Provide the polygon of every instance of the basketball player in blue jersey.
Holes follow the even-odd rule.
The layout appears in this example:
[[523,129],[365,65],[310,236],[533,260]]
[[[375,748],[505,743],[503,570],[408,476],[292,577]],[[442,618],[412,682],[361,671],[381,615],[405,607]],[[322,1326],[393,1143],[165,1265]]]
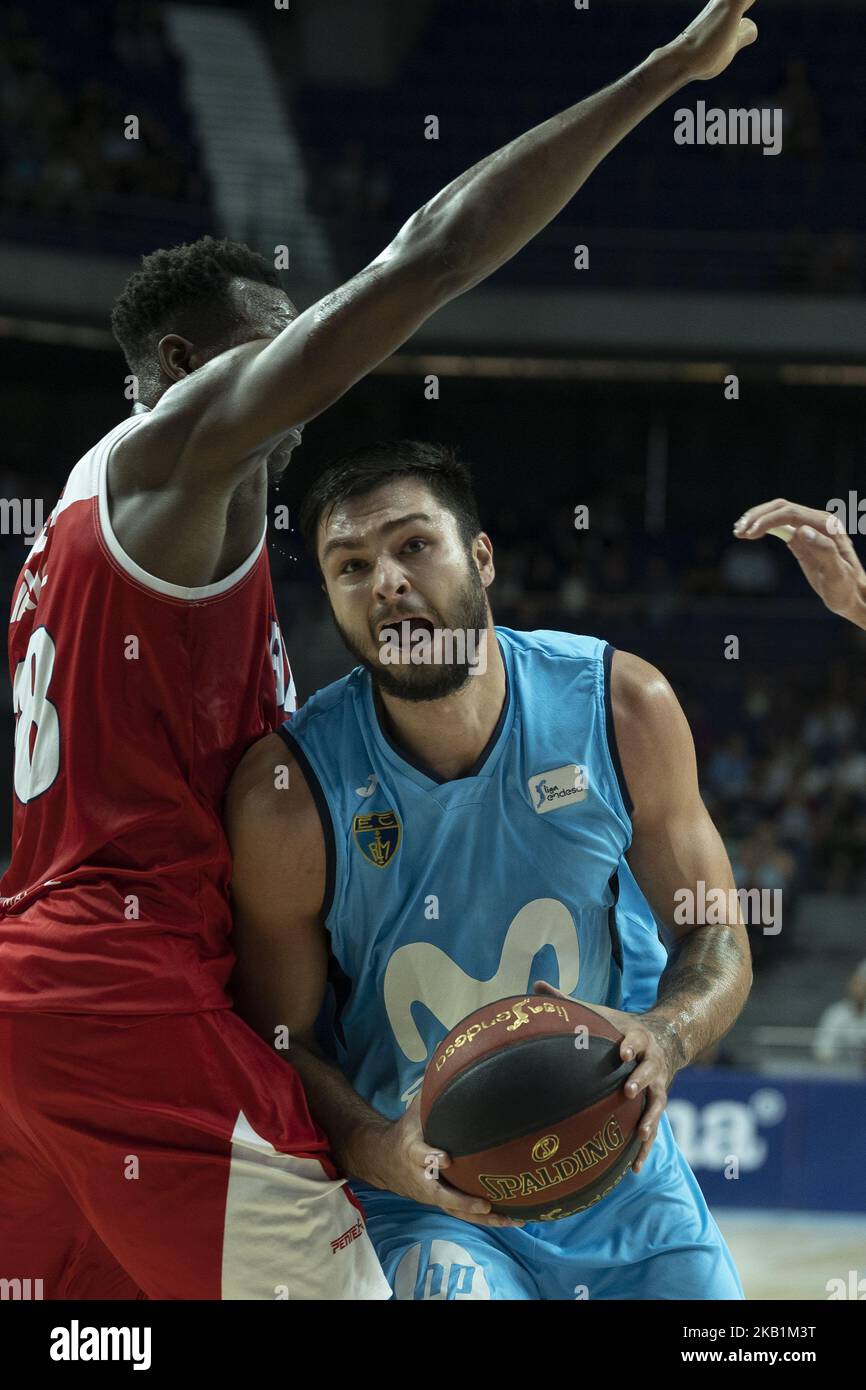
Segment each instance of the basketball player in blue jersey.
[[[699,796],[692,737],[675,695],[656,669],[598,639],[551,631],[519,632],[494,626],[487,592],[494,578],[493,547],[480,525],[467,469],[447,449],[403,441],[363,449],[327,469],[304,501],[301,529],[317,556],[336,626],[358,664],[351,674],[314,695],[282,729],[250,747],[231,784],[225,812],[234,855],[238,1009],[264,1039],[290,1038],[289,1056],[305,1082],[309,1103],[365,1206],[370,1235],[396,1298],[741,1299],[737,1270],[662,1112],[674,1074],[727,1032],[745,1003],[752,976],[742,924],[676,926],[682,889],[735,888],[726,852]],[[628,1094],[648,1093],[634,1167],[603,1201],[564,1220],[521,1224],[447,1185],[448,1155],[432,1157],[420,1130],[417,1097],[427,1060],[448,1030],[473,1010],[538,984],[594,1006],[622,1030],[622,1060],[636,1060]],[[672,938],[670,959],[661,945],[651,907]]]

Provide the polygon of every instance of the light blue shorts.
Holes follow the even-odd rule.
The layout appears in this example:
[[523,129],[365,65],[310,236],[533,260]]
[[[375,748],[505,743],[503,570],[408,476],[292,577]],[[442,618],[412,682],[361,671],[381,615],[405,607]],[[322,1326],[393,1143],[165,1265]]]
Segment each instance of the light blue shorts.
[[369,1233],[396,1299],[563,1300],[743,1300],[744,1294],[733,1260],[692,1172],[675,1143],[668,1119],[664,1114],[649,1157],[639,1175],[629,1171],[610,1195],[585,1211],[560,1221],[527,1223],[523,1228],[483,1228],[448,1216],[440,1210],[357,1183],[351,1184],[366,1209]]

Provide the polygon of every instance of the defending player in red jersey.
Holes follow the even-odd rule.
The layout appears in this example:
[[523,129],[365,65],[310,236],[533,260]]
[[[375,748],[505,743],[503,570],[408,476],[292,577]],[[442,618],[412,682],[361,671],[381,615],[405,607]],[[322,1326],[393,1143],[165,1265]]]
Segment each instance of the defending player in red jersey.
[[22,571],[13,598],[8,649],[17,717],[12,864],[0,888],[0,1279],[41,1279],[47,1298],[380,1298],[389,1294],[359,1214],[329,1158],[326,1138],[311,1120],[295,1068],[253,1033],[230,1009],[230,863],[218,817],[228,776],[247,746],[282,721],[287,679],[263,545],[268,477],[283,471],[303,427],[400,346],[435,310],[500,267],[564,207],[599,162],[638,122],[688,81],[720,72],[756,33],[743,14],[754,0],[712,0],[689,28],[613,86],[543,123],[464,173],[410,218],[382,254],[353,279],[299,316],[267,262],[246,248],[209,239],[148,256],[115,305],[113,328],[138,384],[138,409],[81,458]]

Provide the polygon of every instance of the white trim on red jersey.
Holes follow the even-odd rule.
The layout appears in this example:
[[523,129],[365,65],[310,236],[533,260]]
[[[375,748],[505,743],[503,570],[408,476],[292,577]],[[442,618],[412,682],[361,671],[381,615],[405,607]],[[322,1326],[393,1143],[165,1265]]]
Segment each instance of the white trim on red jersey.
[[113,445],[144,418],[140,413],[124,420],[104,437],[81,461],[72,472],[53,519],[71,502],[96,495],[98,499],[99,528],[106,546],[119,567],[131,578],[152,591],[173,598],[194,602],[226,594],[250,572],[260,555],[266,539],[267,518],[258,544],[242,564],[223,579],[207,585],[188,587],[167,581],[146,571],[125,552],[113,530],[110,518],[107,488],[108,462]]

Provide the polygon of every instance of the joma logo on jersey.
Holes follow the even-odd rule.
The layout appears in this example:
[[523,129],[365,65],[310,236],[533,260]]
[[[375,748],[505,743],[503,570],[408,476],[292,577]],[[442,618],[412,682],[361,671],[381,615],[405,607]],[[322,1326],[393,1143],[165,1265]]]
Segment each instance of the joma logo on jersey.
[[538,814],[543,814],[569,804],[585,800],[588,788],[588,775],[585,765],[568,764],[561,767],[530,777],[528,785],[533,808]]
[[353,836],[358,847],[367,859],[377,867],[384,868],[393,860],[399,847],[401,839],[401,825],[394,810],[389,811],[355,815],[353,822]]

